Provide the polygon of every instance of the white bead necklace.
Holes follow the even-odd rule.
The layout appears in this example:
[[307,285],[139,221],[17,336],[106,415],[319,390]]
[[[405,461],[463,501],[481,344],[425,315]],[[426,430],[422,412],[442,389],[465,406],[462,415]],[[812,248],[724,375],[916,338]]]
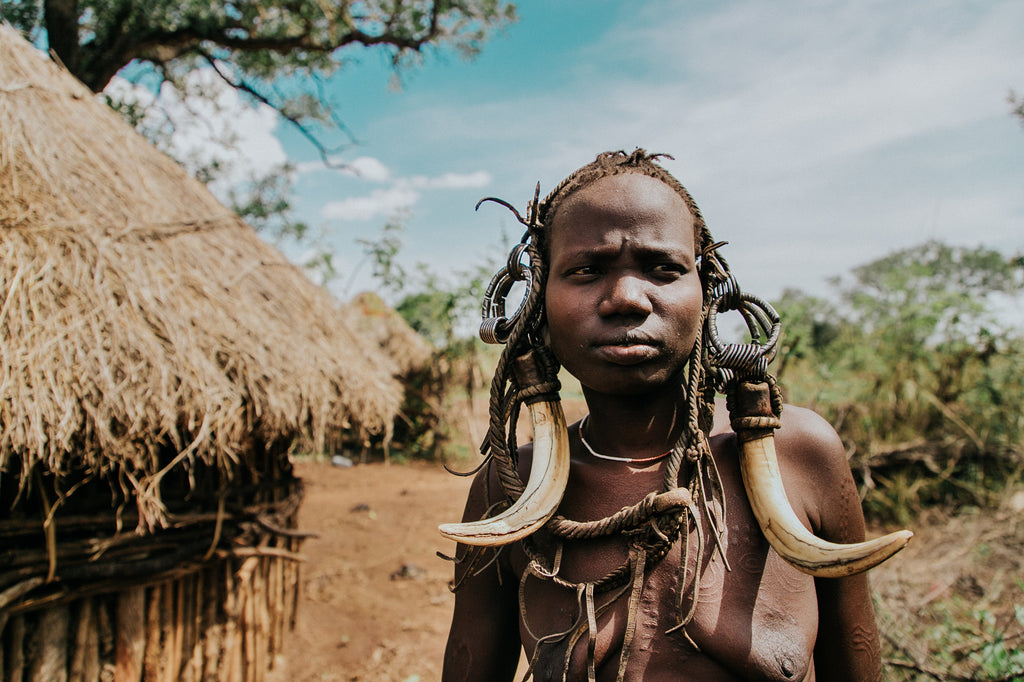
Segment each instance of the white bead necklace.
[[588,443],[583,434],[583,427],[589,416],[589,414],[582,418],[578,426],[578,431],[581,442],[588,452],[595,457],[600,459],[626,463],[646,463],[659,460],[669,455],[672,451],[671,449],[661,454],[645,458],[636,458],[612,456],[599,453]]

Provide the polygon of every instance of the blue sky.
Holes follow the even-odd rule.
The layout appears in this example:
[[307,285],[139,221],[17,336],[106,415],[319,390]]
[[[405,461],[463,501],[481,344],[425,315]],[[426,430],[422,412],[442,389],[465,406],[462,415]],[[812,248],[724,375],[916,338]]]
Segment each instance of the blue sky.
[[825,294],[827,278],[900,248],[935,239],[971,246],[982,244],[1009,253],[1024,249],[1024,126],[1009,114],[1008,92],[1024,92],[1024,4],[1016,0],[978,2],[934,0],[819,2],[734,0],[721,2],[566,0],[559,2],[523,1],[518,4],[520,20],[490,38],[479,57],[468,63],[451,52],[429,53],[421,66],[405,73],[401,90],[390,86],[391,72],[381,55],[368,51],[349,54],[353,61],[332,83],[339,114],[359,142],[342,156],[363,172],[360,177],[321,166],[316,151],[286,126],[276,126],[273,141],[252,130],[253,150],[274,148],[298,165],[296,208],[336,253],[342,274],[334,290],[350,294],[370,284],[364,267],[353,277],[363,254],[355,239],[375,239],[392,211],[404,211],[404,263],[426,262],[441,275],[499,255],[503,238],[518,240],[520,227],[497,205],[473,210],[478,198],[496,194],[524,210],[538,180],[543,192],[602,150],[643,148],[675,156],[665,165],[691,190],[717,239],[731,242],[724,252],[744,289],[772,298],[789,286]]

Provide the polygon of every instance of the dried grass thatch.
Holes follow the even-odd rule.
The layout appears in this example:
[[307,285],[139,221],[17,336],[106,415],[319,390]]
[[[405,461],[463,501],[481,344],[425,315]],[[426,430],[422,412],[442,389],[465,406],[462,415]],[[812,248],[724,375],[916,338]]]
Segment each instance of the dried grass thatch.
[[350,326],[362,336],[376,343],[386,357],[390,358],[395,367],[394,373],[399,376],[408,376],[421,371],[431,362],[434,351],[433,347],[404,320],[399,313],[389,306],[374,292],[364,292],[359,294],[343,306],[343,313]]
[[[440,357],[433,347],[408,324],[397,311],[386,304],[376,293],[365,292],[358,295],[342,308],[347,321],[362,336],[375,342],[386,357],[390,358],[395,375],[401,377],[404,389],[404,398],[394,426],[394,448],[404,456],[432,458],[439,455],[447,438],[446,431],[441,423],[442,406],[441,397],[444,392],[444,379],[439,364]],[[383,442],[384,461],[390,461],[391,443]],[[363,446],[360,459],[365,459],[367,444]]]
[[376,343],[351,329],[334,301],[172,161],[157,151],[66,72],[5,27],[0,27],[0,424],[0,471],[27,476],[36,464],[59,476],[74,468],[100,473],[118,469],[140,494],[153,496],[164,471],[189,460],[214,465],[230,478],[233,466],[255,439],[264,443],[302,437],[321,450],[348,430],[365,433],[388,432],[402,399],[402,389]]

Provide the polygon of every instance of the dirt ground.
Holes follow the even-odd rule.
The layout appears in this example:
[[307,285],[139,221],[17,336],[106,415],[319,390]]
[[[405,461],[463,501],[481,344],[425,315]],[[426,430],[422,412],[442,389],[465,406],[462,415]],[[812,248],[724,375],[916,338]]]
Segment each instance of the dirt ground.
[[470,480],[450,475],[437,463],[369,464],[346,468],[333,466],[329,461],[298,461],[295,473],[305,481],[306,494],[300,513],[300,529],[318,535],[304,542],[301,590],[296,627],[287,640],[284,658],[273,678],[298,682],[427,682],[440,679],[442,655],[454,602],[447,586],[452,564],[436,556],[437,551],[453,555],[455,544],[441,537],[436,530],[439,523],[459,520]]
[[[339,468],[326,461],[298,461],[295,466],[307,489],[300,515],[302,529],[318,536],[305,542],[298,620],[272,678],[300,682],[430,682],[438,679],[454,599],[447,588],[452,564],[435,556],[438,551],[452,555],[455,545],[436,533],[438,523],[459,520],[469,480],[448,474],[438,463],[370,464]],[[872,585],[877,589],[884,637],[896,638],[936,600],[960,597],[995,609],[1024,603],[1023,587],[1012,582],[1024,574],[1024,491],[1009,496],[1000,511],[988,515],[934,516],[915,527],[916,537],[905,551],[871,572]],[[911,651],[922,667],[928,667],[927,650]]]

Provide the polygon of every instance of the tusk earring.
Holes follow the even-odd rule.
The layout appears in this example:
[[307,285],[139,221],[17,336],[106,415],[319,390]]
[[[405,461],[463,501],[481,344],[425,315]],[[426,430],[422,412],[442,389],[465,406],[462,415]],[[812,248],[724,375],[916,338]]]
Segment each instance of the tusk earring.
[[781,557],[800,570],[816,577],[843,577],[866,571],[887,559],[903,548],[914,534],[908,530],[902,530],[865,542],[850,544],[832,543],[817,537],[807,530],[796,515],[786,498],[778,466],[772,434],[742,442],[740,455],[742,477],[749,501],[760,526],[769,543]]
[[[816,577],[844,577],[865,571],[884,561],[903,548],[914,534],[908,530],[901,530],[870,541],[850,544],[833,543],[817,537],[806,528],[794,512],[785,492],[774,445],[773,427],[766,423],[776,419],[771,414],[767,383],[740,382],[736,388],[740,414],[744,415],[733,426],[741,441],[740,450],[741,475],[750,505],[769,544],[785,560],[800,570]],[[751,428],[735,428],[746,420],[756,424]]]
[[497,516],[474,522],[445,524],[439,525],[439,531],[444,537],[467,545],[494,546],[508,544],[531,534],[550,519],[557,509],[567,484],[570,466],[567,427],[560,400],[542,401],[529,406],[534,438],[533,461],[529,478],[523,493],[512,506]]
[[[444,537],[466,545],[493,546],[508,544],[527,536],[542,526],[555,514],[568,482],[570,467],[570,456],[567,426],[560,400],[556,394],[544,396],[529,404],[534,446],[531,471],[522,495],[507,510],[496,516],[472,522],[444,524],[439,526],[439,531]],[[536,376],[535,360],[529,353],[516,361],[517,376]],[[525,379],[519,383],[523,386],[535,385],[539,380]]]

